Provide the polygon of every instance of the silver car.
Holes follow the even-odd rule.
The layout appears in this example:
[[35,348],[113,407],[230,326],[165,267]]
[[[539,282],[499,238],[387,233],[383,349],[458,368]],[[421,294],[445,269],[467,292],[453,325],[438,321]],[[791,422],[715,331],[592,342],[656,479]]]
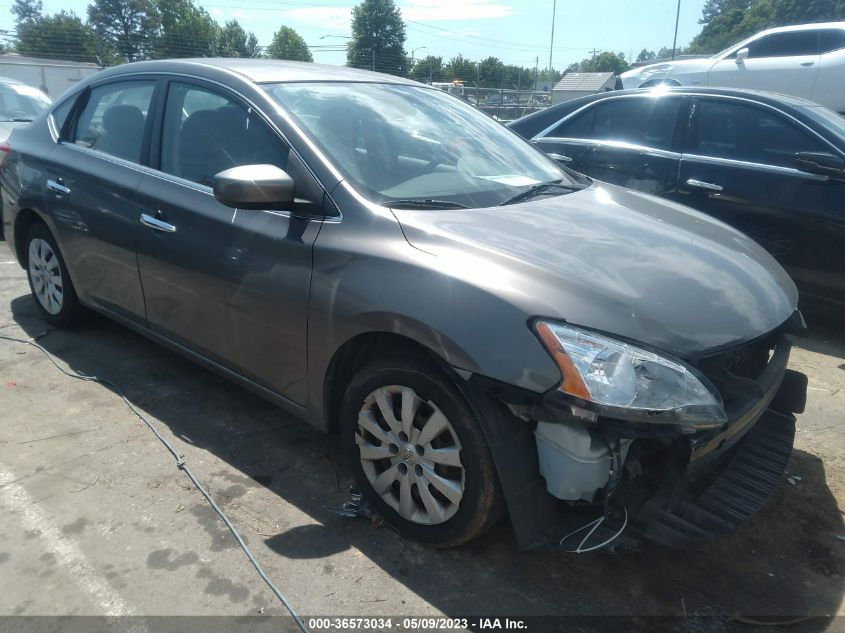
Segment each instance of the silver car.
[[581,551],[651,540],[671,544],[727,533],[761,507],[786,466],[806,388],[805,377],[787,369],[791,336],[804,330],[793,282],[764,250],[734,229],[680,205],[590,179],[560,166],[512,132],[456,97],[409,80],[343,68],[262,59],[149,61],[117,67],[84,81],[32,125],[12,134],[0,172],[7,236],[29,279],[36,305],[47,323],[65,327],[94,309],[240,383],[324,431],[339,436],[367,500],[389,522],[416,539],[442,546],[457,545],[478,536],[507,513],[522,548],[555,546]]

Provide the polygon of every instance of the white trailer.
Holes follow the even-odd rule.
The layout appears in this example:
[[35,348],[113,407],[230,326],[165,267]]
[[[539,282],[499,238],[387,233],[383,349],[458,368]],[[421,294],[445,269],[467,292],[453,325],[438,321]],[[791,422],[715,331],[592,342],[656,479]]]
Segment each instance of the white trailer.
[[29,57],[12,54],[2,54],[0,58],[0,77],[6,77],[17,80],[41,90],[55,99],[75,83],[86,77],[99,71],[98,65],[90,63]]

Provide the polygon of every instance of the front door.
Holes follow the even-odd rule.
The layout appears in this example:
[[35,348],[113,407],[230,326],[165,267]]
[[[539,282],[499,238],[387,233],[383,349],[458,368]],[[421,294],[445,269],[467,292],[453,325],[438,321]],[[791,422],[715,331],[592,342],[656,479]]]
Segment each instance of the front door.
[[813,94],[819,70],[820,53],[819,46],[819,32],[815,30],[802,30],[765,35],[749,43],[746,47],[749,52],[746,60],[737,60],[735,51],[713,65],[708,76],[708,85],[713,86],[753,89],[808,98]]
[[292,212],[233,209],[219,203],[212,194],[212,176],[229,167],[251,164],[273,164],[288,170],[295,179],[298,197],[312,194],[321,200],[322,193],[283,141],[251,110],[235,96],[200,83],[170,82],[161,125],[157,168],[142,178],[138,196],[142,215],[136,218],[138,235],[138,260],[150,328],[300,404],[305,402],[307,310],[311,273],[311,252],[322,222],[295,216]]
[[731,99],[701,98],[695,105],[690,132],[681,163],[680,176],[682,202],[720,219],[750,236],[773,255],[788,271],[798,286],[804,302],[820,298],[845,304],[845,208],[845,183],[802,172],[795,168],[794,155],[801,151],[831,152],[836,151],[808,130],[771,109]]

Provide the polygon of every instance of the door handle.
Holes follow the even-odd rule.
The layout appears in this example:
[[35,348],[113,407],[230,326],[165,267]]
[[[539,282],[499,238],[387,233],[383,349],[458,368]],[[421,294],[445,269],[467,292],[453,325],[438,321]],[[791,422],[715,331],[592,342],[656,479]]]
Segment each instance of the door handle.
[[48,179],[46,183],[46,188],[58,195],[66,195],[71,193],[71,190],[62,183],[61,179],[57,180]]
[[710,191],[719,192],[723,191],[724,188],[720,185],[694,179],[688,179],[686,182],[687,185],[693,187]]
[[801,62],[801,66],[809,67],[810,66],[814,65],[815,62],[813,61],[808,61],[804,62]]
[[155,230],[172,233],[176,232],[176,226],[163,221],[153,216],[146,214],[141,214],[140,219],[142,224]]

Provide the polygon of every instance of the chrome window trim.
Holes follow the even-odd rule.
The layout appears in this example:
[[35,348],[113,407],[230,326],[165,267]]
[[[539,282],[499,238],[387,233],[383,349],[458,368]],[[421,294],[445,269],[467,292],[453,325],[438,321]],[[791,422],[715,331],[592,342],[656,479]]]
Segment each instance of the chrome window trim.
[[590,147],[607,147],[617,149],[623,149],[636,151],[642,154],[651,156],[675,159],[680,159],[682,155],[681,153],[664,150],[642,145],[618,141],[613,141],[594,139],[586,139],[563,137],[546,137],[537,142],[561,142],[575,144]]
[[78,151],[91,156],[97,158],[125,167],[129,168],[142,174],[147,174],[150,170],[149,168],[136,162],[111,155],[102,151],[79,145],[71,141],[65,141],[59,140],[57,144],[64,147]]
[[829,176],[808,173],[794,168],[740,160],[686,153],[681,156],[681,160],[686,160],[708,164],[724,165],[774,173],[781,175],[785,175],[823,182],[829,180]]

